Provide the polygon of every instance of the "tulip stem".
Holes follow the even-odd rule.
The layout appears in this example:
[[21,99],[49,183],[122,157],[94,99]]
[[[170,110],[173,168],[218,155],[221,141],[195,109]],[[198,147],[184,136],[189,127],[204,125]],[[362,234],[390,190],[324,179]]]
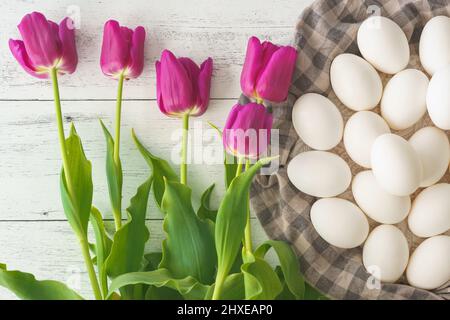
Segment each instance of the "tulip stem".
[[242,172],[243,164],[243,160],[240,158],[238,158],[237,168],[235,177],[238,177]]
[[[69,169],[68,154],[66,148],[66,143],[64,131],[60,97],[57,75],[57,70],[55,68],[51,70],[51,77],[53,85],[54,97],[59,139],[64,171],[64,177],[69,194],[70,198],[73,200],[74,195],[70,167]],[[90,256],[88,244],[87,239],[82,236],[79,236],[79,239],[83,256],[89,276],[92,288],[96,299],[101,301],[102,297],[92,260]]]
[[[212,300],[219,300],[224,282],[227,276],[227,274],[223,274],[222,272],[219,273],[220,269],[217,274],[213,293]],[[242,172],[243,165],[244,159],[242,158],[238,158],[237,161],[237,167],[235,177],[238,177]]]
[[117,96],[116,105],[116,109],[115,130],[115,134],[114,155],[114,160],[116,164],[118,164],[120,160],[119,152],[120,148],[120,136],[121,116],[122,102],[123,90],[124,76],[122,73],[119,77]]
[[[250,220],[250,202],[249,204],[250,198],[248,193],[247,196],[248,199],[247,204],[247,223],[245,228],[244,245],[244,250],[246,254],[247,257],[249,257],[253,254],[251,229]],[[245,171],[247,171],[250,167],[250,160],[248,159],[246,160]]]
[[181,158],[180,177],[180,181],[181,183],[186,185],[187,183],[187,156],[188,144],[189,122],[189,113],[185,113],[183,116],[183,128],[182,143]]
[[225,281],[225,277],[223,276],[218,275],[215,282],[214,286],[213,297],[212,295],[212,300],[219,300],[220,298],[221,293],[223,285]]
[[92,260],[90,255],[88,243],[87,239],[80,239],[80,244],[83,256],[86,266],[91,284],[94,294],[96,300],[103,300],[102,296],[96,275]]
[[66,147],[66,140],[64,131],[63,120],[58,82],[57,73],[57,69],[53,68],[51,71],[51,76],[53,87],[55,107],[57,122],[58,131],[60,147],[61,154],[63,162],[64,176],[69,193],[71,198],[73,196],[73,189],[72,184],[71,173],[69,169],[69,165],[67,152]]
[[[120,166],[120,140],[121,118],[122,100],[123,94],[124,74],[120,74],[118,81],[118,87],[116,105],[115,128],[114,155],[113,153],[114,161],[116,166]],[[119,204],[118,208],[114,209],[113,212],[115,224],[116,231],[120,229],[122,224],[121,203],[121,196],[122,190],[120,190]]]

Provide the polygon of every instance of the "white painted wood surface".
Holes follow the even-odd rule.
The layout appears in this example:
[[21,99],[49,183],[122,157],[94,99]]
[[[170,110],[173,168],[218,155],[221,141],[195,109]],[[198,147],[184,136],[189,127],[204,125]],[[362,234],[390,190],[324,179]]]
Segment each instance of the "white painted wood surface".
[[[215,60],[210,108],[204,116],[192,121],[192,126],[199,126],[207,130],[206,119],[222,126],[229,110],[240,93],[239,78],[248,37],[254,35],[282,44],[288,44],[292,41],[296,19],[301,12],[313,0],[190,0],[129,0],[125,1],[47,0],[34,1],[2,0],[0,4],[1,19],[0,26],[0,258],[9,268],[32,272],[40,279],[54,279],[64,281],[78,288],[84,297],[92,297],[76,240],[67,223],[60,203],[58,181],[60,164],[51,88],[48,82],[35,79],[27,75],[12,58],[7,45],[8,38],[18,38],[17,25],[24,14],[34,11],[41,11],[50,19],[58,21],[68,14],[79,15],[81,23],[77,36],[80,63],[76,73],[62,78],[60,83],[66,126],[73,120],[83,141],[88,158],[93,162],[94,202],[106,216],[110,217],[104,166],[105,143],[97,119],[102,119],[111,128],[116,90],[116,82],[103,76],[99,67],[99,58],[103,24],[108,18],[113,18],[130,27],[144,25],[148,33],[145,71],[140,79],[127,82],[124,91],[122,157],[124,169],[124,206],[138,185],[149,175],[149,170],[132,142],[130,131],[133,127],[141,139],[154,153],[169,159],[177,142],[176,130],[180,127],[177,120],[167,118],[160,113],[155,101],[155,76],[154,63],[164,48],[168,48],[178,55],[186,55],[199,62],[210,56]],[[197,165],[189,166],[189,176],[196,198],[213,181],[218,185],[213,199],[219,199],[223,191],[223,170],[221,164]],[[161,216],[151,200],[148,225],[152,233],[148,248],[156,248],[162,239]],[[221,142],[206,131],[203,143],[212,149],[220,150]],[[257,220],[253,217],[254,242],[262,242],[266,237]],[[13,295],[0,288],[0,299],[14,299]]]

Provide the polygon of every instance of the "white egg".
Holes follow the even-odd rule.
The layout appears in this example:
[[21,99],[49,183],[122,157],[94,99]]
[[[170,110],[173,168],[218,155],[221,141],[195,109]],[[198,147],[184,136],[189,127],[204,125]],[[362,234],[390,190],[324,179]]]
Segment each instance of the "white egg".
[[371,156],[372,169],[375,177],[380,186],[390,194],[400,196],[407,196],[412,194],[418,189],[421,182],[422,173],[422,169],[419,157],[408,141],[397,135],[391,134],[386,134],[377,138],[373,145]]
[[410,51],[407,37],[401,28],[394,22],[386,17],[378,16],[374,16],[365,20],[361,25],[358,31],[357,38],[358,46],[363,57],[375,67],[379,71],[389,74],[394,74],[404,69],[408,65],[410,56]]
[[355,111],[369,110],[375,108],[381,100],[382,92],[382,83],[380,77],[375,69],[366,61],[360,57],[352,54],[341,54],[335,58],[332,63],[330,72],[331,84],[335,93],[341,102],[349,108]]
[[332,153],[321,151],[309,151],[298,155],[289,162],[287,169],[287,174],[290,180],[296,188],[305,193],[317,197],[334,197],[344,192],[350,185],[352,177],[350,169],[346,162],[338,156]]
[[346,124],[344,132],[344,144],[347,152],[351,159],[361,166],[367,168],[371,168],[371,151],[373,143],[377,137],[383,134],[390,133],[389,127],[383,119],[376,113],[368,111],[362,111],[356,113],[350,117]]
[[397,227],[390,225],[380,225],[373,230],[368,237],[363,248],[363,263],[366,268],[374,277],[383,282],[392,283],[396,282],[403,274],[407,266],[409,258],[409,248],[408,243],[404,235]]
[[422,191],[414,200],[410,214],[408,218],[408,224],[411,232],[420,237],[430,237],[444,233],[450,229],[450,184],[443,183],[441,184],[437,184]]
[[423,66],[428,73],[432,75],[438,70],[443,67],[450,64],[450,18],[445,16],[437,16],[428,21],[423,30],[420,40],[420,59]]
[[409,142],[420,158],[423,170],[422,179],[420,186],[423,187],[428,187],[438,182],[446,173],[450,159],[450,145],[446,134],[442,131],[434,127],[425,127],[416,132],[410,139]]
[[441,69],[434,74],[430,82],[427,94],[427,106],[430,117],[435,125],[440,128],[444,130],[450,130],[450,64],[448,66]]
[[328,150],[334,148],[342,139],[344,125],[342,115],[334,104],[327,98],[321,95],[313,93],[309,93],[304,95],[298,99],[294,105],[292,113],[292,119],[293,125],[297,133],[304,143],[314,149],[321,150]]
[[421,289],[432,290],[440,287],[450,280],[450,236],[441,235],[427,239],[419,245],[412,255],[406,272],[408,281],[411,285]]
[[345,249],[354,248],[361,245],[367,237],[369,230],[369,225],[366,217],[358,207],[349,201],[337,198],[319,199],[314,203],[311,209],[311,220],[315,229],[322,238],[329,243],[334,246]]
[[407,69],[397,74],[389,80],[385,88],[381,103],[381,113],[384,118],[392,129],[397,130],[403,130],[410,127],[419,121],[427,111],[426,101],[427,91],[429,83],[429,79],[423,72],[413,69]]
[[411,208],[411,200],[409,196],[405,196],[401,197],[392,195],[388,193],[380,187],[371,170],[358,173],[354,178],[352,184],[352,190],[355,200],[358,205],[369,217],[378,222],[384,224],[395,224],[404,220],[407,216]]

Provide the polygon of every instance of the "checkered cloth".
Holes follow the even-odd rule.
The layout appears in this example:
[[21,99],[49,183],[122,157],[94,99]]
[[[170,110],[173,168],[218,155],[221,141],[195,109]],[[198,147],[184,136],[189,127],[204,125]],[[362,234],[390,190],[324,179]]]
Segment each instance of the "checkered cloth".
[[[310,208],[316,199],[299,191],[289,182],[286,172],[286,166],[292,158],[302,152],[310,150],[298,137],[292,125],[291,114],[293,104],[300,95],[312,92],[326,95],[337,105],[346,121],[353,112],[340,103],[330,88],[329,71],[332,60],[338,55],[345,52],[360,54],[356,42],[356,36],[360,23],[372,14],[380,14],[394,20],[404,31],[410,41],[412,55],[410,67],[421,69],[418,57],[418,44],[424,24],[433,16],[442,15],[450,16],[450,2],[446,0],[396,0],[319,0],[303,12],[297,25],[295,42],[299,50],[299,59],[287,103],[272,106],[275,120],[275,128],[279,128],[280,140],[280,170],[272,176],[258,176],[252,186],[251,195],[252,210],[256,213],[268,236],[272,239],[284,240],[292,244],[298,255],[302,270],[308,282],[332,299],[450,299],[450,284],[432,292],[409,287],[404,277],[396,284],[382,284],[376,287],[362,264],[362,248],[343,250],[330,245],[321,238],[312,226],[310,219]],[[342,143],[332,151],[347,160],[354,174],[363,170],[348,158]],[[404,221],[397,226],[406,234],[412,252],[421,240],[410,233]],[[427,115],[421,122],[412,128],[397,133],[406,138],[421,127],[432,124]],[[339,197],[354,201],[350,190]],[[443,181],[450,182],[450,175],[447,174]],[[387,76],[383,75],[383,81],[387,81]],[[371,228],[376,224],[371,220]]]

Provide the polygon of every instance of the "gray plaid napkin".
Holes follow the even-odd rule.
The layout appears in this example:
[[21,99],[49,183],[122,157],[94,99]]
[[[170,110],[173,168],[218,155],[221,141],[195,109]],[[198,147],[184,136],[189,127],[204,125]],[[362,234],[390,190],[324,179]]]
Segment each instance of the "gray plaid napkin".
[[[294,102],[302,94],[313,92],[326,95],[338,106],[346,122],[353,112],[340,103],[330,88],[329,71],[332,60],[339,54],[346,52],[360,54],[356,42],[356,36],[360,23],[372,14],[380,14],[394,20],[405,32],[411,44],[412,57],[410,67],[421,69],[418,53],[418,44],[424,24],[433,16],[442,15],[450,16],[450,0],[386,0],[318,0],[303,12],[297,25],[295,42],[299,50],[299,56],[288,101],[280,105],[273,105],[275,128],[279,128],[280,140],[280,170],[272,176],[258,176],[252,186],[251,195],[252,210],[256,213],[270,239],[286,240],[292,244],[299,258],[302,270],[308,282],[331,298],[338,299],[450,299],[450,288],[448,284],[441,288],[432,292],[413,288],[402,278],[399,284],[383,284],[379,286],[370,286],[373,282],[362,264],[361,247],[349,250],[343,250],[330,245],[323,240],[314,229],[310,221],[310,208],[316,199],[299,191],[289,182],[286,172],[286,164],[299,153],[310,150],[298,137],[291,123],[291,113]],[[347,160],[354,175],[362,169],[350,160],[342,144],[331,151]],[[421,241],[410,233],[404,222],[396,226],[404,231],[412,251]],[[427,117],[413,128],[397,133],[407,138],[418,129],[432,123]],[[351,192],[347,191],[340,197],[353,200]],[[442,181],[450,182],[450,174],[446,174]],[[376,224],[371,220],[372,227]],[[387,77],[383,76],[385,82]]]

